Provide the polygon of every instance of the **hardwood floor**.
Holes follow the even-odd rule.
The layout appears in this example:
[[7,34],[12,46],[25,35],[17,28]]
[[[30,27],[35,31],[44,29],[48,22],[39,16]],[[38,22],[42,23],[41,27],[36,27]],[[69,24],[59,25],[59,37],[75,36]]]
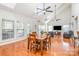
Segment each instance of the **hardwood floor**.
[[[43,51],[43,56],[78,56],[79,55],[78,53],[78,49],[76,46],[74,50],[74,46],[69,44],[69,42],[65,41],[65,43],[62,43],[61,39],[59,37],[57,38],[52,38],[52,39],[51,43],[52,42],[51,46],[47,51]],[[27,48],[27,40],[24,40],[14,43],[1,46],[0,47],[0,56],[41,56],[41,52],[39,51],[35,52],[37,53],[31,52],[30,53],[28,49]],[[66,38],[65,40],[67,40]]]

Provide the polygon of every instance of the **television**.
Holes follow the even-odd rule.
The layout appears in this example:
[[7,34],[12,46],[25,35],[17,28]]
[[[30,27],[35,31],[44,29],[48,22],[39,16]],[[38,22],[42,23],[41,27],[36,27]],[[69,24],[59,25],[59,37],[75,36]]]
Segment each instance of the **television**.
[[56,30],[62,30],[62,26],[53,26],[53,29]]

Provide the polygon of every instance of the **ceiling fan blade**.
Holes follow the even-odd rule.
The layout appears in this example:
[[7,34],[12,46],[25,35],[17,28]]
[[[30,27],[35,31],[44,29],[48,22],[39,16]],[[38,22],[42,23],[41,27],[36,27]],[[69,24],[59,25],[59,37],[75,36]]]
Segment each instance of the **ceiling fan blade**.
[[37,10],[41,10],[43,9],[37,8]]
[[56,19],[56,21],[62,20],[60,19]]
[[52,7],[49,6],[45,9],[48,9]]
[[45,12],[54,12],[52,10],[48,10]]

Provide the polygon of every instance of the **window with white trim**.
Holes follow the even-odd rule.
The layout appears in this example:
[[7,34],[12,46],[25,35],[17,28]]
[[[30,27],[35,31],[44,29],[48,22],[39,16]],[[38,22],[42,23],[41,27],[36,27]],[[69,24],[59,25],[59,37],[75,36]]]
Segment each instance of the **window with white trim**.
[[14,38],[14,21],[10,20],[2,19],[2,40],[11,39],[9,38]]
[[18,21],[17,21],[16,25],[17,25],[16,31],[17,35],[17,37],[23,37],[24,35],[24,27],[23,23],[22,23]]

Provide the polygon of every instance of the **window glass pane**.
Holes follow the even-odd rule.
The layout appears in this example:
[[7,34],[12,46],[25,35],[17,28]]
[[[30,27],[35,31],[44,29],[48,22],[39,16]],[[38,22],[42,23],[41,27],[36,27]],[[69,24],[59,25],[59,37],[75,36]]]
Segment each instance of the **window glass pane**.
[[13,22],[11,21],[3,21],[3,29],[13,29]]
[[52,25],[51,27],[50,25],[48,28],[48,31],[52,31],[53,29]]
[[41,32],[45,32],[46,28],[45,30],[45,25],[39,25],[39,37],[41,34]]
[[17,30],[16,34],[17,32],[17,37],[23,37],[24,35],[24,26],[22,22],[17,21],[16,25],[17,24],[16,28],[17,26],[16,32]]
[[70,28],[69,29],[69,25],[63,25],[63,28],[64,32],[68,32]]
[[21,37],[24,36],[24,30],[17,30],[17,37]]
[[12,30],[3,30],[2,33],[2,38],[3,40],[7,39],[15,37],[14,36],[14,31]]
[[24,29],[23,23],[19,22],[16,23],[17,29]]
[[14,38],[14,21],[6,20],[2,20],[2,40],[11,39],[9,38]]

